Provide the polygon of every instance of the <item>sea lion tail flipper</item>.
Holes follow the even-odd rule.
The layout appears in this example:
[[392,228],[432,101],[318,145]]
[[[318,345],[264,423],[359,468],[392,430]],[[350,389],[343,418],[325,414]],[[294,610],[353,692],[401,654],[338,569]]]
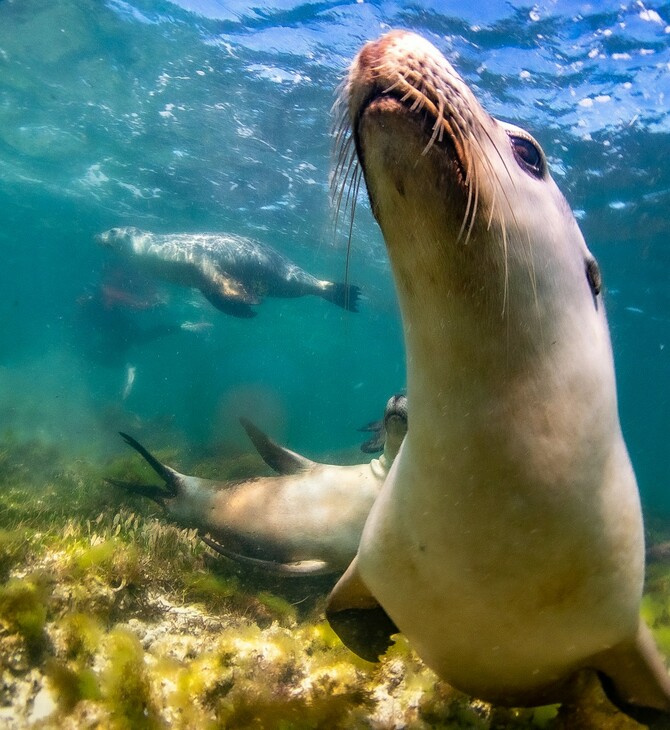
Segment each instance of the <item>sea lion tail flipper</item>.
[[358,312],[358,302],[360,295],[360,288],[355,285],[342,283],[324,282],[324,286],[320,293],[323,298],[343,308],[348,311]]
[[638,632],[635,638],[616,645],[594,657],[592,665],[599,673],[605,691],[609,699],[620,709],[640,722],[653,725],[659,715],[665,718],[666,728],[670,711],[670,676],[656,647],[650,631],[643,621],[640,621]]
[[180,475],[174,470],[163,464],[157,459],[137,441],[126,433],[119,432],[122,438],[144,458],[154,470],[166,483],[168,487],[168,493],[163,492],[163,496],[175,497],[179,493]]
[[212,549],[219,554],[238,563],[258,568],[272,574],[287,577],[301,577],[323,575],[333,572],[327,562],[320,560],[308,560],[285,563],[255,558],[238,553],[207,536],[199,532],[199,538]]
[[133,482],[119,480],[105,477],[104,481],[109,484],[135,494],[151,499],[163,507],[165,498],[170,496],[166,491],[164,487],[156,485],[150,485]]
[[378,662],[380,656],[394,643],[391,636],[398,632],[398,628],[371,593],[359,575],[356,557],[330,593],[326,609],[326,616],[331,626],[345,645],[359,656],[371,662]]
[[280,474],[285,475],[295,474],[311,469],[316,463],[304,457],[277,444],[258,428],[248,419],[241,417],[240,422],[254,446],[267,465]]

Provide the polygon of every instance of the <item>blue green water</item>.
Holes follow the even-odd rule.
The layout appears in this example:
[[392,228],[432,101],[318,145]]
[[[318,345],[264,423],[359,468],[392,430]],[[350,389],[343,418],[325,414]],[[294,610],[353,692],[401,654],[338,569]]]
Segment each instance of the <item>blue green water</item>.
[[[224,231],[252,237],[278,249],[321,279],[342,280],[345,268],[346,226],[334,231],[328,184],[331,163],[330,108],[348,63],[362,43],[393,27],[413,29],[431,39],[473,84],[491,114],[526,126],[546,148],[554,175],[574,210],[602,269],[616,361],[622,423],[647,510],[670,510],[670,113],[670,3],[656,2],[395,2],[221,2],[0,0],[0,430],[20,439],[52,441],[76,456],[106,455],[120,448],[118,429],[195,450],[223,441],[245,444],[236,418],[246,414],[292,448],[314,456],[357,449],[356,427],[380,415],[387,397],[404,386],[403,346],[393,286],[383,242],[362,194],[354,227],[350,279],[364,291],[359,314],[348,313],[318,298],[266,299],[253,320],[238,320],[215,311],[197,292],[175,289],[157,292],[150,282],[132,282],[133,301],[118,317],[86,307],[104,284],[116,291],[119,277],[93,236],[115,225],[133,225],[155,231]],[[145,344],[133,343],[136,328],[199,322],[199,331],[182,330]],[[124,398],[124,387],[131,367],[136,378]]]

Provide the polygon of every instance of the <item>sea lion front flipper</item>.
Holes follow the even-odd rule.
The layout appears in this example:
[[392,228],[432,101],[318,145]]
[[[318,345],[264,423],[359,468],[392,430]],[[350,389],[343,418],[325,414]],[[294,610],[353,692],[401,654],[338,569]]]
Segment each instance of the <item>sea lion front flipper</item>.
[[209,302],[218,310],[226,314],[240,318],[251,318],[256,316],[257,314],[248,304],[223,296],[217,290],[201,289],[202,293]]
[[357,558],[354,559],[331,592],[326,609],[326,617],[334,631],[348,648],[359,656],[371,662],[378,662],[379,658],[393,642],[391,636],[398,632],[398,628],[367,588],[359,574],[357,566]]
[[218,269],[215,264],[205,260],[201,265],[200,275],[202,280],[199,287],[203,295],[214,307],[227,314],[242,318],[255,317],[257,313],[252,310],[250,305],[254,305],[260,302],[259,298],[249,291],[241,281]]
[[360,450],[365,453],[376,453],[381,451],[384,449],[384,445],[386,438],[386,431],[382,422],[380,422],[379,428],[374,430],[372,428],[366,429],[373,434],[368,440],[361,444]]
[[199,533],[200,539],[217,553],[238,563],[252,566],[273,574],[288,577],[304,577],[322,575],[334,572],[327,562],[320,560],[306,560],[283,563],[246,556],[236,552],[207,536]]
[[595,656],[590,663],[600,674],[604,689],[610,700],[627,714],[645,723],[652,722],[659,711],[663,712],[667,720],[667,715],[670,711],[670,676],[656,647],[650,631],[643,621],[640,621],[637,636],[633,639],[618,644]]
[[248,419],[241,417],[240,422],[254,446],[267,465],[279,474],[290,475],[309,470],[315,466],[314,462],[297,453],[283,447],[272,440]]

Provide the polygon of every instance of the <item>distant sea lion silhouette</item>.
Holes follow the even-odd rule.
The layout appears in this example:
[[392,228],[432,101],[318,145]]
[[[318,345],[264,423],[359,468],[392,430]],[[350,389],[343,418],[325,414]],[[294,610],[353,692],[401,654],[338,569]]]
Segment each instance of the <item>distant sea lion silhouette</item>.
[[131,311],[124,306],[107,306],[105,292],[98,290],[91,293],[87,292],[77,299],[76,325],[77,347],[91,359],[105,366],[118,366],[126,364],[131,350],[142,347],[158,339],[181,332],[184,328],[182,324],[168,321],[163,317],[152,323],[147,323],[138,317],[137,312]]
[[609,696],[626,711],[641,716],[632,706],[670,711],[670,680],[649,631],[639,617],[644,567],[644,541],[638,490],[618,419],[613,361],[598,269],[568,205],[551,178],[542,149],[526,131],[491,118],[456,71],[433,45],[413,33],[396,31],[364,46],[352,64],[343,94],[347,107],[340,135],[342,170],[349,170],[348,150],[359,159],[374,214],[384,234],[400,303],[407,358],[407,395],[412,425],[366,523],[357,557],[333,590],[327,612],[332,626],[353,650],[372,661],[390,644],[390,634],[401,630],[424,661],[453,686],[478,698],[505,705],[534,705],[564,700],[566,687],[581,669],[597,671]]
[[407,430],[407,416],[405,396],[393,396],[386,405],[385,418],[387,436],[383,455],[365,464],[342,466],[317,463],[276,444],[248,420],[243,419],[242,424],[264,460],[282,475],[255,478],[234,482],[218,481],[183,475],[159,461],[133,438],[126,434],[120,434],[128,444],[138,451],[164,481],[166,486],[144,485],[107,478],[108,483],[156,500],[178,523],[198,527],[208,545],[227,557],[283,575],[316,575],[343,571],[355,555],[363,525]]
[[298,297],[308,295],[319,296],[349,311],[356,311],[360,290],[354,285],[319,280],[299,267],[275,250],[251,239],[231,234],[202,233],[196,234],[177,233],[171,234],[156,234],[133,227],[119,227],[103,232],[96,237],[101,244],[122,254],[147,273],[178,285],[199,289],[210,303],[224,313],[241,318],[253,317],[257,313],[250,307],[261,302],[263,297]]

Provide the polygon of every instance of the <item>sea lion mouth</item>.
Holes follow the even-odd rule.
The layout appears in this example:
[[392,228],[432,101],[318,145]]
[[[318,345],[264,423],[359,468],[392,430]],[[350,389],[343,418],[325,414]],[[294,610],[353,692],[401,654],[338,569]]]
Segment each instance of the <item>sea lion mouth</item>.
[[467,183],[467,159],[463,145],[458,143],[458,138],[451,125],[442,116],[435,116],[432,104],[427,106],[425,99],[420,96],[421,92],[417,90],[418,96],[414,98],[396,89],[386,89],[376,88],[363,102],[356,112],[352,125],[352,132],[358,156],[363,167],[365,167],[365,151],[360,139],[360,128],[365,116],[377,114],[388,114],[401,115],[407,118],[417,131],[417,135],[427,141],[421,154],[426,155],[434,147],[442,149],[448,162],[452,164],[456,182],[463,188]]
[[[439,51],[421,37],[402,31],[395,31],[365,45],[354,61],[335,103],[336,119],[335,135],[336,163],[331,181],[338,216],[342,206],[354,209],[356,196],[362,174],[367,175],[366,147],[363,129],[370,122],[380,128],[390,120],[405,119],[415,142],[420,148],[416,156],[427,157],[430,153],[445,172],[440,179],[454,189],[462,200],[462,223],[458,238],[468,240],[477,216],[480,189],[476,167],[489,167],[482,145],[491,135],[482,122],[488,117],[464,81]],[[374,196],[368,180],[368,191],[374,211]]]

